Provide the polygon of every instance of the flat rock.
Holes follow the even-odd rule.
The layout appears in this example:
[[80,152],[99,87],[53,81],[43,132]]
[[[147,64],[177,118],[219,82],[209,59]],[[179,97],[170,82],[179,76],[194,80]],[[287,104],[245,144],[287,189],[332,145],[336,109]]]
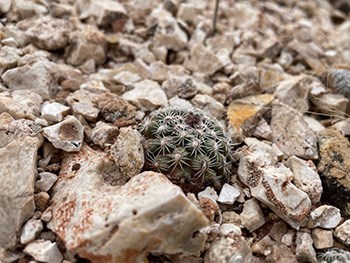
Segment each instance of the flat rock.
[[312,228],[319,227],[326,229],[331,229],[336,227],[341,221],[341,216],[340,211],[337,207],[327,205],[323,205],[318,207],[310,213],[310,216],[308,224],[308,228]]
[[327,196],[327,201],[340,209],[345,216],[350,216],[350,175],[348,171],[350,170],[350,145],[349,140],[336,130],[331,128],[327,128],[319,133],[320,160],[317,167],[323,183],[324,195]]
[[49,172],[43,172],[39,173],[39,180],[36,181],[35,186],[38,190],[46,192],[50,189],[57,180],[57,175],[54,174]]
[[53,242],[46,240],[40,239],[32,242],[27,245],[24,250],[25,253],[28,254],[38,261],[48,263],[61,263],[63,259],[62,253],[59,250],[57,246],[56,242],[51,243]]
[[[97,262],[142,262],[150,251],[156,251],[162,254],[198,255],[203,248],[205,239],[203,235],[194,235],[200,228],[206,226],[208,222],[200,210],[186,198],[180,188],[174,185],[163,175],[152,172],[145,172],[135,176],[124,185],[125,181],[116,171],[116,166],[113,160],[102,152],[92,150],[88,146],[84,146],[80,152],[66,156],[63,161],[58,181],[52,189],[52,219],[48,225],[63,241],[67,249],[78,252],[81,256]],[[114,186],[109,182],[114,177]]]
[[130,178],[136,175],[141,171],[145,161],[144,158],[144,152],[142,144],[142,135],[136,130],[130,127],[125,128],[121,128],[120,133],[115,143],[111,148],[111,153],[114,159],[122,174],[127,177]]
[[294,175],[293,183],[301,190],[307,193],[312,203],[315,204],[319,202],[323,191],[322,184],[321,180],[317,172],[317,169],[314,163],[310,160],[306,161],[294,156],[292,156],[287,160],[286,165],[290,168]]
[[209,187],[207,187],[202,191],[198,193],[198,199],[200,199],[206,197],[206,198],[210,198],[215,201],[219,200],[218,199],[218,196],[216,192],[213,188],[208,186]]
[[73,29],[73,23],[69,20],[63,19],[53,18],[49,16],[43,16],[45,17],[40,17],[34,20],[29,22],[29,28],[25,31],[29,37],[30,41],[39,48],[52,51],[55,50],[62,49],[68,44],[69,40],[69,34]]
[[331,230],[326,230],[319,228],[317,228],[312,231],[312,236],[314,245],[316,249],[324,249],[333,247],[334,242],[333,241],[333,231]]
[[36,173],[36,169],[37,151],[41,143],[40,139],[27,136],[22,138],[17,139],[10,143],[5,147],[0,149],[0,169],[1,173],[0,180],[0,185],[2,185],[2,192],[0,196],[0,218],[2,227],[0,229],[0,247],[7,248],[11,248],[15,247],[18,241],[20,231],[22,224],[32,216],[35,208],[34,199],[34,185]]
[[59,90],[58,79],[60,75],[59,70],[56,64],[48,61],[42,60],[30,65],[26,65],[11,69],[7,70],[2,76],[2,78],[9,88],[9,89],[13,91],[18,90],[28,90],[34,92],[38,94],[44,99],[48,99],[56,94]]
[[75,66],[80,66],[87,62],[88,60],[93,59],[97,65],[104,63],[106,59],[106,53],[107,43],[105,35],[95,27],[89,25],[82,27],[79,31],[74,33],[74,35],[71,39],[69,44],[66,49],[66,53],[65,55],[68,62]]
[[271,146],[252,139],[250,143],[249,147],[245,147],[239,152],[240,160],[238,171],[238,175],[241,181],[249,187],[251,192],[251,195],[266,205],[280,217],[294,228],[298,229],[302,221],[305,219],[309,212],[311,207],[311,202],[307,194],[296,187],[292,182],[294,176],[290,169],[284,166],[283,163],[277,163],[277,159]]
[[233,204],[235,201],[240,195],[240,191],[232,185],[225,183],[222,188],[219,195],[218,202],[226,204]]
[[50,122],[54,122],[54,123],[62,121],[62,120],[68,113],[70,109],[70,108],[60,103],[56,102],[51,102],[53,103],[44,103],[41,110],[41,117],[46,120]]
[[68,152],[77,151],[81,149],[84,136],[84,129],[82,125],[78,119],[72,116],[67,116],[63,121],[51,126],[47,127],[43,129],[43,135],[53,144],[55,148],[61,149]]
[[240,215],[242,225],[246,228],[251,232],[253,232],[265,224],[265,219],[261,209],[258,203],[255,199],[248,199],[244,204],[243,210],[241,214]]
[[204,263],[210,263],[214,262],[218,263],[237,262],[247,263],[252,262],[252,258],[253,258],[251,250],[242,237],[238,235],[226,235],[228,236],[219,237],[214,240],[211,244],[204,257]]
[[275,102],[272,106],[271,126],[273,137],[273,141],[279,148],[287,157],[294,155],[301,158],[306,159],[318,159],[317,146],[317,137],[314,133],[304,121],[301,113],[289,106],[279,102]]
[[218,71],[219,70],[224,66],[220,60],[210,49],[206,48],[203,44],[197,43],[193,44],[190,51],[190,55],[189,59],[185,61],[185,67],[190,70],[194,72],[199,72],[203,73],[207,75],[211,75]]
[[350,247],[350,219],[348,220],[347,220],[335,229],[334,234],[334,235],[340,242],[349,247]]
[[40,95],[29,90],[16,90],[12,92],[5,91],[0,93],[0,113],[5,112],[9,113],[12,116],[17,119],[23,118],[27,118],[33,120],[37,119],[40,114],[40,108],[43,101],[42,97]]
[[145,80],[140,82],[136,83],[134,89],[126,92],[122,95],[122,98],[129,101],[140,109],[144,109],[150,111],[152,111],[162,106],[167,106],[168,102],[166,95],[157,82],[149,80]]

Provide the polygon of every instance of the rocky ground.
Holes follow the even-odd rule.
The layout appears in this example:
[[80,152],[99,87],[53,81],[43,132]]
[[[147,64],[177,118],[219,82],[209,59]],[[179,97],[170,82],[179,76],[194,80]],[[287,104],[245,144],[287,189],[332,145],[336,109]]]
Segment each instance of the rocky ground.
[[[59,262],[130,263],[136,262],[213,263],[240,262],[350,262],[350,106],[350,25],[348,1],[298,0],[235,1],[179,0],[76,0],[0,0],[0,262]],[[177,132],[178,127],[183,127],[176,141],[170,141],[166,132]],[[192,138],[182,142],[190,130]],[[168,108],[172,110],[165,113],[156,110]],[[175,119],[184,123],[175,125]]]

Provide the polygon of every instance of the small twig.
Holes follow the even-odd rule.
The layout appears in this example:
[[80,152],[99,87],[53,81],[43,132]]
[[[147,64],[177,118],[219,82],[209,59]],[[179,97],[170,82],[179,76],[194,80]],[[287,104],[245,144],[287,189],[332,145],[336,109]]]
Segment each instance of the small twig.
[[220,0],[216,0],[215,3],[215,8],[213,16],[212,27],[212,29],[210,35],[214,35],[216,31],[217,18],[218,16],[219,4]]

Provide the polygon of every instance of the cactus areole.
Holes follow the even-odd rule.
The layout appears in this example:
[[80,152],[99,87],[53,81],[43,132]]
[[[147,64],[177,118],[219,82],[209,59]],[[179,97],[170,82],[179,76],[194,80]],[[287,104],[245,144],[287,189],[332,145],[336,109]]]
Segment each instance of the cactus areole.
[[165,174],[172,182],[181,186],[185,191],[190,190],[192,191],[199,190],[206,186],[219,187],[222,183],[228,179],[230,172],[230,151],[229,142],[223,130],[216,119],[203,111],[195,108],[189,110],[172,107],[168,107],[154,112],[140,124],[139,129],[144,137],[143,145],[145,150],[145,170],[153,170]]

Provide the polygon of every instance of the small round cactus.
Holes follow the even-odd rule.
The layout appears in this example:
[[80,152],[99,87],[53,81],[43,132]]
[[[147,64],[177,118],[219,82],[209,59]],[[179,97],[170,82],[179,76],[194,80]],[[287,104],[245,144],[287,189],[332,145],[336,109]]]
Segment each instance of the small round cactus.
[[219,187],[223,180],[227,179],[230,173],[230,151],[229,142],[224,133],[217,120],[201,110],[194,108],[190,110],[182,109],[175,107],[169,107],[156,111],[147,118],[140,124],[139,129],[144,137],[145,161],[145,169],[157,171],[167,175],[170,180],[179,185],[184,189],[200,189],[207,185],[211,185],[215,187]]

